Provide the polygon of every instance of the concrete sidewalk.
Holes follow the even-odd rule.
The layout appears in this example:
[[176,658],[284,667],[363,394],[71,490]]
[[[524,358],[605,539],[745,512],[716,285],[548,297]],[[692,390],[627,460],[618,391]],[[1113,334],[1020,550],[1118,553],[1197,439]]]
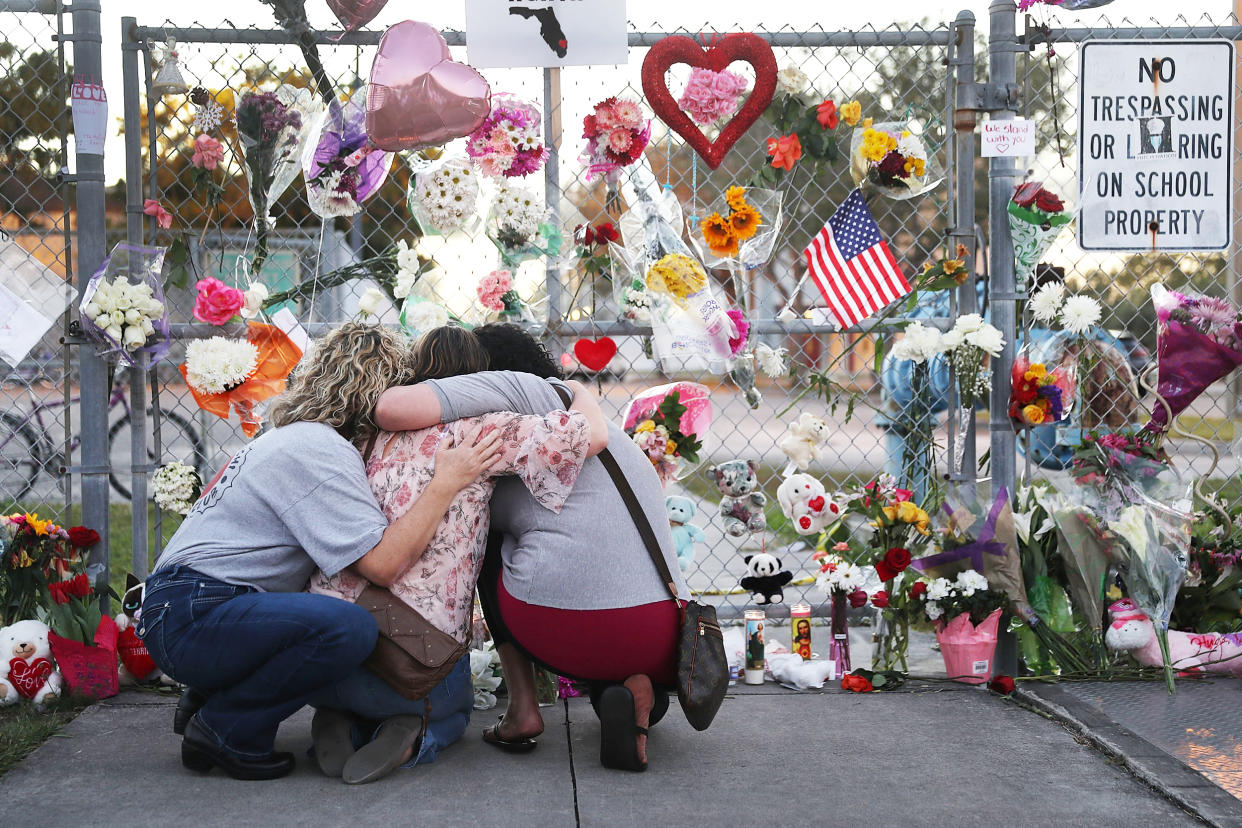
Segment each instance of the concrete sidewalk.
[[511,756],[483,743],[477,733],[501,711],[476,712],[466,737],[431,765],[400,772],[369,786],[350,787],[322,776],[304,753],[310,741],[307,709],[283,725],[277,746],[299,755],[295,774],[275,782],[236,782],[217,772],[201,776],[180,767],[178,738],[171,733],[172,698],[132,691],[90,708],[3,779],[5,815],[28,814],[44,825],[381,825],[562,826],[877,824],[925,826],[1070,825],[1181,826],[1202,823],[1072,735],[1060,723],[974,687],[914,681],[896,693],[857,695],[834,690],[799,693],[771,684],[735,687],[709,731],[693,732],[676,707],[650,736],[650,769],[643,775],[606,770],[598,764],[598,723],[584,698],[545,709],[546,731],[532,755]]

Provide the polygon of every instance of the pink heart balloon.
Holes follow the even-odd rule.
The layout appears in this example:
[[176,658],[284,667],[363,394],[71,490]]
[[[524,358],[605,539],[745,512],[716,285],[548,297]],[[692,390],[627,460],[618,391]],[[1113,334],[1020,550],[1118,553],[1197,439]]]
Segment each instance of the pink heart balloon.
[[388,151],[414,150],[440,145],[473,132],[486,118],[491,110],[490,88],[486,80],[472,67],[452,61],[448,46],[438,31],[426,23],[406,20],[389,28],[382,36],[372,68],[367,98],[366,128],[369,138],[379,148]]
[[327,0],[327,5],[343,26],[346,32],[357,30],[374,19],[385,6],[388,0]]

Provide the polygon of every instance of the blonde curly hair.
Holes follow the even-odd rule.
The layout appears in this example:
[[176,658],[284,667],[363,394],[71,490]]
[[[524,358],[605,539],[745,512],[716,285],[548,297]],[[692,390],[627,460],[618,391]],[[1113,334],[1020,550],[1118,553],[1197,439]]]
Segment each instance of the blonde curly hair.
[[271,421],[278,427],[299,422],[319,422],[330,426],[352,443],[361,444],[378,430],[373,418],[376,405],[381,394],[390,387],[409,383],[412,378],[411,347],[402,335],[378,325],[350,321],[333,330],[314,343],[309,353],[305,355],[290,378],[287,390],[277,398],[271,409]]

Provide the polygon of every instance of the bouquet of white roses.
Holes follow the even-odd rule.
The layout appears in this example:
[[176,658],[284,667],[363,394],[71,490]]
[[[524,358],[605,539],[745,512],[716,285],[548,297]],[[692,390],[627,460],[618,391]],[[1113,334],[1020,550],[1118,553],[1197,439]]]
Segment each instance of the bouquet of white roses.
[[187,515],[202,491],[202,481],[195,469],[180,462],[172,462],[157,469],[152,478],[152,496],[158,508],[183,515]]

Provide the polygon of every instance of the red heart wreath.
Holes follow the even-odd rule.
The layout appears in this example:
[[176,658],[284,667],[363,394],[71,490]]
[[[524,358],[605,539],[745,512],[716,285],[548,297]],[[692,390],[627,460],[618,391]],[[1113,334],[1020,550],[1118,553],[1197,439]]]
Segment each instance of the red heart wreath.
[[602,371],[617,354],[617,344],[609,337],[602,337],[597,340],[581,339],[576,342],[573,348],[574,354],[580,364],[592,371]]
[[[653,111],[675,132],[685,139],[712,169],[716,169],[733,146],[769,105],[775,92],[777,75],[777,64],[770,46],[763,38],[751,33],[730,33],[717,40],[706,51],[693,39],[683,36],[670,36],[657,41],[645,58],[641,73],[643,90]],[[666,72],[674,63],[685,63],[693,67],[722,71],[734,60],[742,60],[751,64],[755,72],[755,85],[743,106],[725,126],[711,143],[699,128],[677,104],[667,87]]]

